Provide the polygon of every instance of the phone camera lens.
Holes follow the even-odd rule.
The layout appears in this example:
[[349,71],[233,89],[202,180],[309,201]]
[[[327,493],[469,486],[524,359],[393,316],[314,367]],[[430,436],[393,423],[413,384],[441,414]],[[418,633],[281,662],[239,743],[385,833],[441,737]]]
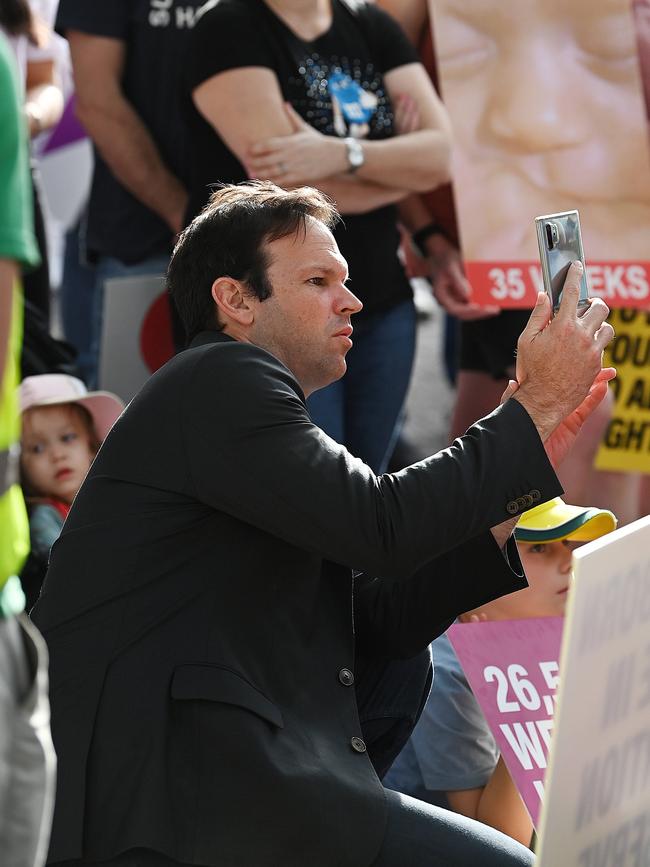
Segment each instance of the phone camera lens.
[[553,249],[557,244],[559,240],[558,232],[557,227],[554,223],[545,223],[545,230],[548,247],[549,249]]

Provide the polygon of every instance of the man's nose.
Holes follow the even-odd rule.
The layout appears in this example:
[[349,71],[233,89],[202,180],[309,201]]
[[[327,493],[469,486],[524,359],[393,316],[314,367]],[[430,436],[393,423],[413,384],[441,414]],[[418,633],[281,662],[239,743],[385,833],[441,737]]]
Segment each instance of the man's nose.
[[575,94],[575,84],[570,80],[575,70],[571,64],[563,62],[560,53],[548,51],[548,41],[536,38],[520,46],[515,45],[505,52],[491,80],[491,90],[480,124],[482,138],[514,152],[533,153],[573,147],[582,142],[587,134],[583,111]]
[[361,300],[346,286],[342,285],[342,291],[337,307],[337,312],[352,315],[360,312],[363,307]]

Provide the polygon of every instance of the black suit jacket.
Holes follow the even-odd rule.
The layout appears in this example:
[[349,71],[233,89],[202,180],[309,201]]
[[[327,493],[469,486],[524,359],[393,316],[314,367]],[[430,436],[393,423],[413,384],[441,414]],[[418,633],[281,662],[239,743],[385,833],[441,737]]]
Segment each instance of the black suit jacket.
[[558,494],[560,489],[532,421],[518,402],[509,401],[444,452],[396,474],[379,477],[311,423],[300,388],[291,373],[265,350],[208,332],[151,378],[118,422],[99,453],[53,549],[49,572],[33,618],[47,639],[51,657],[52,730],[60,764],[50,860],[104,859],[131,847],[149,847],[183,862],[222,867],[362,867],[375,860],[385,829],[385,794],[363,749],[352,678],[354,659],[353,604],[357,646],[369,654],[406,657],[421,650],[460,612],[526,585],[514,545],[509,545],[510,566],[487,530],[510,516],[509,511]]

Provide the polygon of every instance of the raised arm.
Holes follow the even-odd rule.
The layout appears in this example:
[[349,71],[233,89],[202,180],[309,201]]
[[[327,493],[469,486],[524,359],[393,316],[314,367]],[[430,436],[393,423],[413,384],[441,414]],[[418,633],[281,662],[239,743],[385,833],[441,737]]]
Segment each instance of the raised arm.
[[137,199],[163,219],[174,233],[181,230],[187,202],[187,192],[179,180],[165,165],[154,141],[139,116],[124,95],[121,84],[125,61],[126,47],[123,40],[88,34],[73,30],[67,32],[72,58],[77,98],[77,114],[104,159],[120,183]]

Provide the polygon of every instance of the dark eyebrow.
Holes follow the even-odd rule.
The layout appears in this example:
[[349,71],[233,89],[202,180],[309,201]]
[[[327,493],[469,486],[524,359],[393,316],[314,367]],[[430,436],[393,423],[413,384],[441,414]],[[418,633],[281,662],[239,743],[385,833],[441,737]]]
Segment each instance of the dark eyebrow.
[[[302,276],[307,276],[315,272],[320,272],[328,275],[337,274],[339,269],[331,266],[313,265],[300,269],[298,273]],[[346,276],[344,282],[347,282],[350,278],[348,270],[346,266]]]

